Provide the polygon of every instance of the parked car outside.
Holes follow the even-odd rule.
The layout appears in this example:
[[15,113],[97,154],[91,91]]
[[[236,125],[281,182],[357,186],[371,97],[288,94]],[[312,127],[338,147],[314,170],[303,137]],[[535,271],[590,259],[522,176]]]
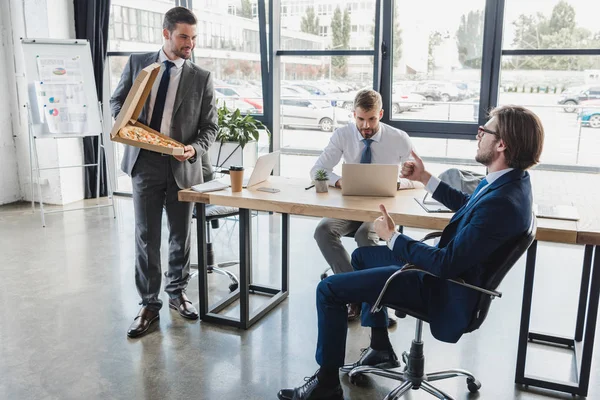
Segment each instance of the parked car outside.
[[587,101],[583,102],[582,107],[584,107],[580,109],[579,117],[582,126],[588,126],[594,128],[600,128],[600,100],[594,100],[592,101]]
[[220,86],[215,86],[215,91],[220,93],[229,98],[240,99],[250,104],[255,107],[258,111],[258,113],[263,113],[263,107],[262,92],[248,87]]
[[407,107],[409,110],[417,108],[423,108],[426,102],[426,98],[420,94],[412,93],[408,91],[399,85],[393,85],[392,103],[392,113],[394,110],[394,103]]
[[561,94],[561,96],[558,101],[558,104],[566,106],[562,109],[566,112],[571,113],[576,112],[577,108],[576,106],[581,104],[581,102],[592,100],[600,99],[600,85],[588,86],[582,86],[569,88]]
[[347,124],[352,119],[352,114],[342,109],[334,107],[327,100],[309,99],[304,99],[296,97],[282,97],[281,102],[281,119],[283,127],[292,127],[317,128],[325,132],[331,132],[335,127]]
[[462,99],[458,88],[454,84],[447,82],[426,81],[418,85],[413,91],[413,93],[419,94],[425,97],[427,101],[440,101],[442,102],[457,101]]
[[217,91],[215,92],[217,103],[219,107],[223,104],[226,104],[227,109],[230,111],[234,111],[238,108],[242,114],[257,114],[258,110],[252,105],[241,99],[232,97],[228,97]]
[[[393,93],[392,98],[391,115],[396,115],[416,107],[422,107],[425,100],[425,98],[419,95]],[[337,99],[337,105],[349,111],[354,111],[354,100],[358,91],[354,91],[343,94],[338,94]],[[371,86],[365,86],[359,90],[371,89]]]

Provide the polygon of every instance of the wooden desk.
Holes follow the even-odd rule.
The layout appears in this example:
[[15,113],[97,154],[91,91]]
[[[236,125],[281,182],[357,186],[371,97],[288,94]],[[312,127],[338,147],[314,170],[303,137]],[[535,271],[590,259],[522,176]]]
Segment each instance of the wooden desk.
[[[436,230],[443,230],[453,214],[447,213],[427,213],[413,198],[423,198],[425,192],[423,188],[399,191],[395,197],[382,198],[378,197],[342,196],[341,190],[333,188],[327,193],[316,193],[314,189],[308,190],[303,189],[311,183],[307,180],[279,177],[271,177],[268,182],[264,182],[257,186],[278,188],[281,192],[273,193],[245,189],[238,193],[231,193],[230,189],[208,193],[197,193],[189,189],[179,192],[179,201],[199,202],[286,214],[347,219],[359,221],[372,221],[380,216],[379,204],[384,204],[396,223],[403,226]],[[538,219],[537,240],[573,244],[577,243],[577,223],[573,221]]]
[[[402,226],[442,231],[450,220],[452,213],[426,213],[413,198],[423,198],[425,192],[423,188],[399,191],[395,197],[385,198],[342,196],[341,191],[330,187],[329,193],[320,194],[304,188],[310,184],[308,180],[279,177],[271,177],[268,182],[261,183],[258,187],[271,187],[279,189],[279,193],[272,193],[245,189],[237,194],[227,190],[201,194],[188,190],[179,191],[179,201],[197,202],[199,265],[206,265],[204,203],[236,207],[240,208],[240,288],[215,306],[209,309],[207,296],[206,271],[199,273],[200,291],[200,318],[206,321],[215,322],[247,329],[288,296],[289,240],[289,214],[298,215],[347,219],[362,221],[372,221],[380,215],[379,204],[384,204],[395,222]],[[600,255],[596,252],[591,288],[588,293],[591,270],[592,253],[596,245],[600,244],[600,219],[582,218],[579,222],[545,219],[539,218],[536,240],[527,253],[525,280],[515,382],[582,395],[587,395],[600,288]],[[586,249],[575,338],[567,338],[531,332],[529,328],[537,247],[537,240],[570,244],[586,244]],[[251,276],[251,229],[250,210],[269,211],[282,214],[282,276],[281,289],[252,284],[249,280]],[[525,375],[525,364],[528,342],[533,341],[570,346],[576,350],[575,342],[582,340],[584,325],[586,326],[582,360],[578,383],[561,382]],[[268,303],[251,316],[248,305],[250,292],[273,296]],[[240,320],[218,315],[220,311],[238,299],[240,300]],[[552,204],[552,194],[536,193],[536,199]]]

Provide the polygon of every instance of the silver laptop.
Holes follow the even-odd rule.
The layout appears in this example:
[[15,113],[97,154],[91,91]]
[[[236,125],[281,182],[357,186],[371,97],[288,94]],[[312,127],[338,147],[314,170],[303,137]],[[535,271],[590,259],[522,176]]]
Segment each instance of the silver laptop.
[[[269,177],[279,158],[279,151],[274,151],[276,152],[269,153],[258,158],[254,168],[249,168],[244,170],[244,177],[242,185],[245,188],[251,187],[267,180]],[[230,176],[226,176],[218,180],[228,186],[230,185]]]
[[342,195],[370,196],[391,197],[396,195],[398,175],[398,165],[380,164],[342,164]]

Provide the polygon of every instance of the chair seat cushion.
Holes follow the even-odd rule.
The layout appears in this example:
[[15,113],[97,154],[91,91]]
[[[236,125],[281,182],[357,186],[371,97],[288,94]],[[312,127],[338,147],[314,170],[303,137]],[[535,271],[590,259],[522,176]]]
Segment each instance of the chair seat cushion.
[[206,219],[216,218],[220,218],[228,216],[235,215],[239,213],[239,209],[236,207],[224,206],[208,204],[206,207]]
[[[209,221],[213,219],[221,218],[235,215],[239,213],[239,209],[236,207],[224,206],[209,204],[207,204],[205,208],[206,219]],[[196,207],[194,207],[192,217],[195,218],[197,217],[196,212]]]

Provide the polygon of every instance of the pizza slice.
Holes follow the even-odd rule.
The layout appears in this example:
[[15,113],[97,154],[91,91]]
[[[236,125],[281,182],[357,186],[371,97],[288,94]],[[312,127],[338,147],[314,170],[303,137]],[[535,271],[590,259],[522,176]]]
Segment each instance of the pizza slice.
[[169,148],[181,148],[185,147],[182,144],[170,139],[159,136],[140,127],[128,125],[119,130],[119,136],[132,140],[144,143],[156,145]]

